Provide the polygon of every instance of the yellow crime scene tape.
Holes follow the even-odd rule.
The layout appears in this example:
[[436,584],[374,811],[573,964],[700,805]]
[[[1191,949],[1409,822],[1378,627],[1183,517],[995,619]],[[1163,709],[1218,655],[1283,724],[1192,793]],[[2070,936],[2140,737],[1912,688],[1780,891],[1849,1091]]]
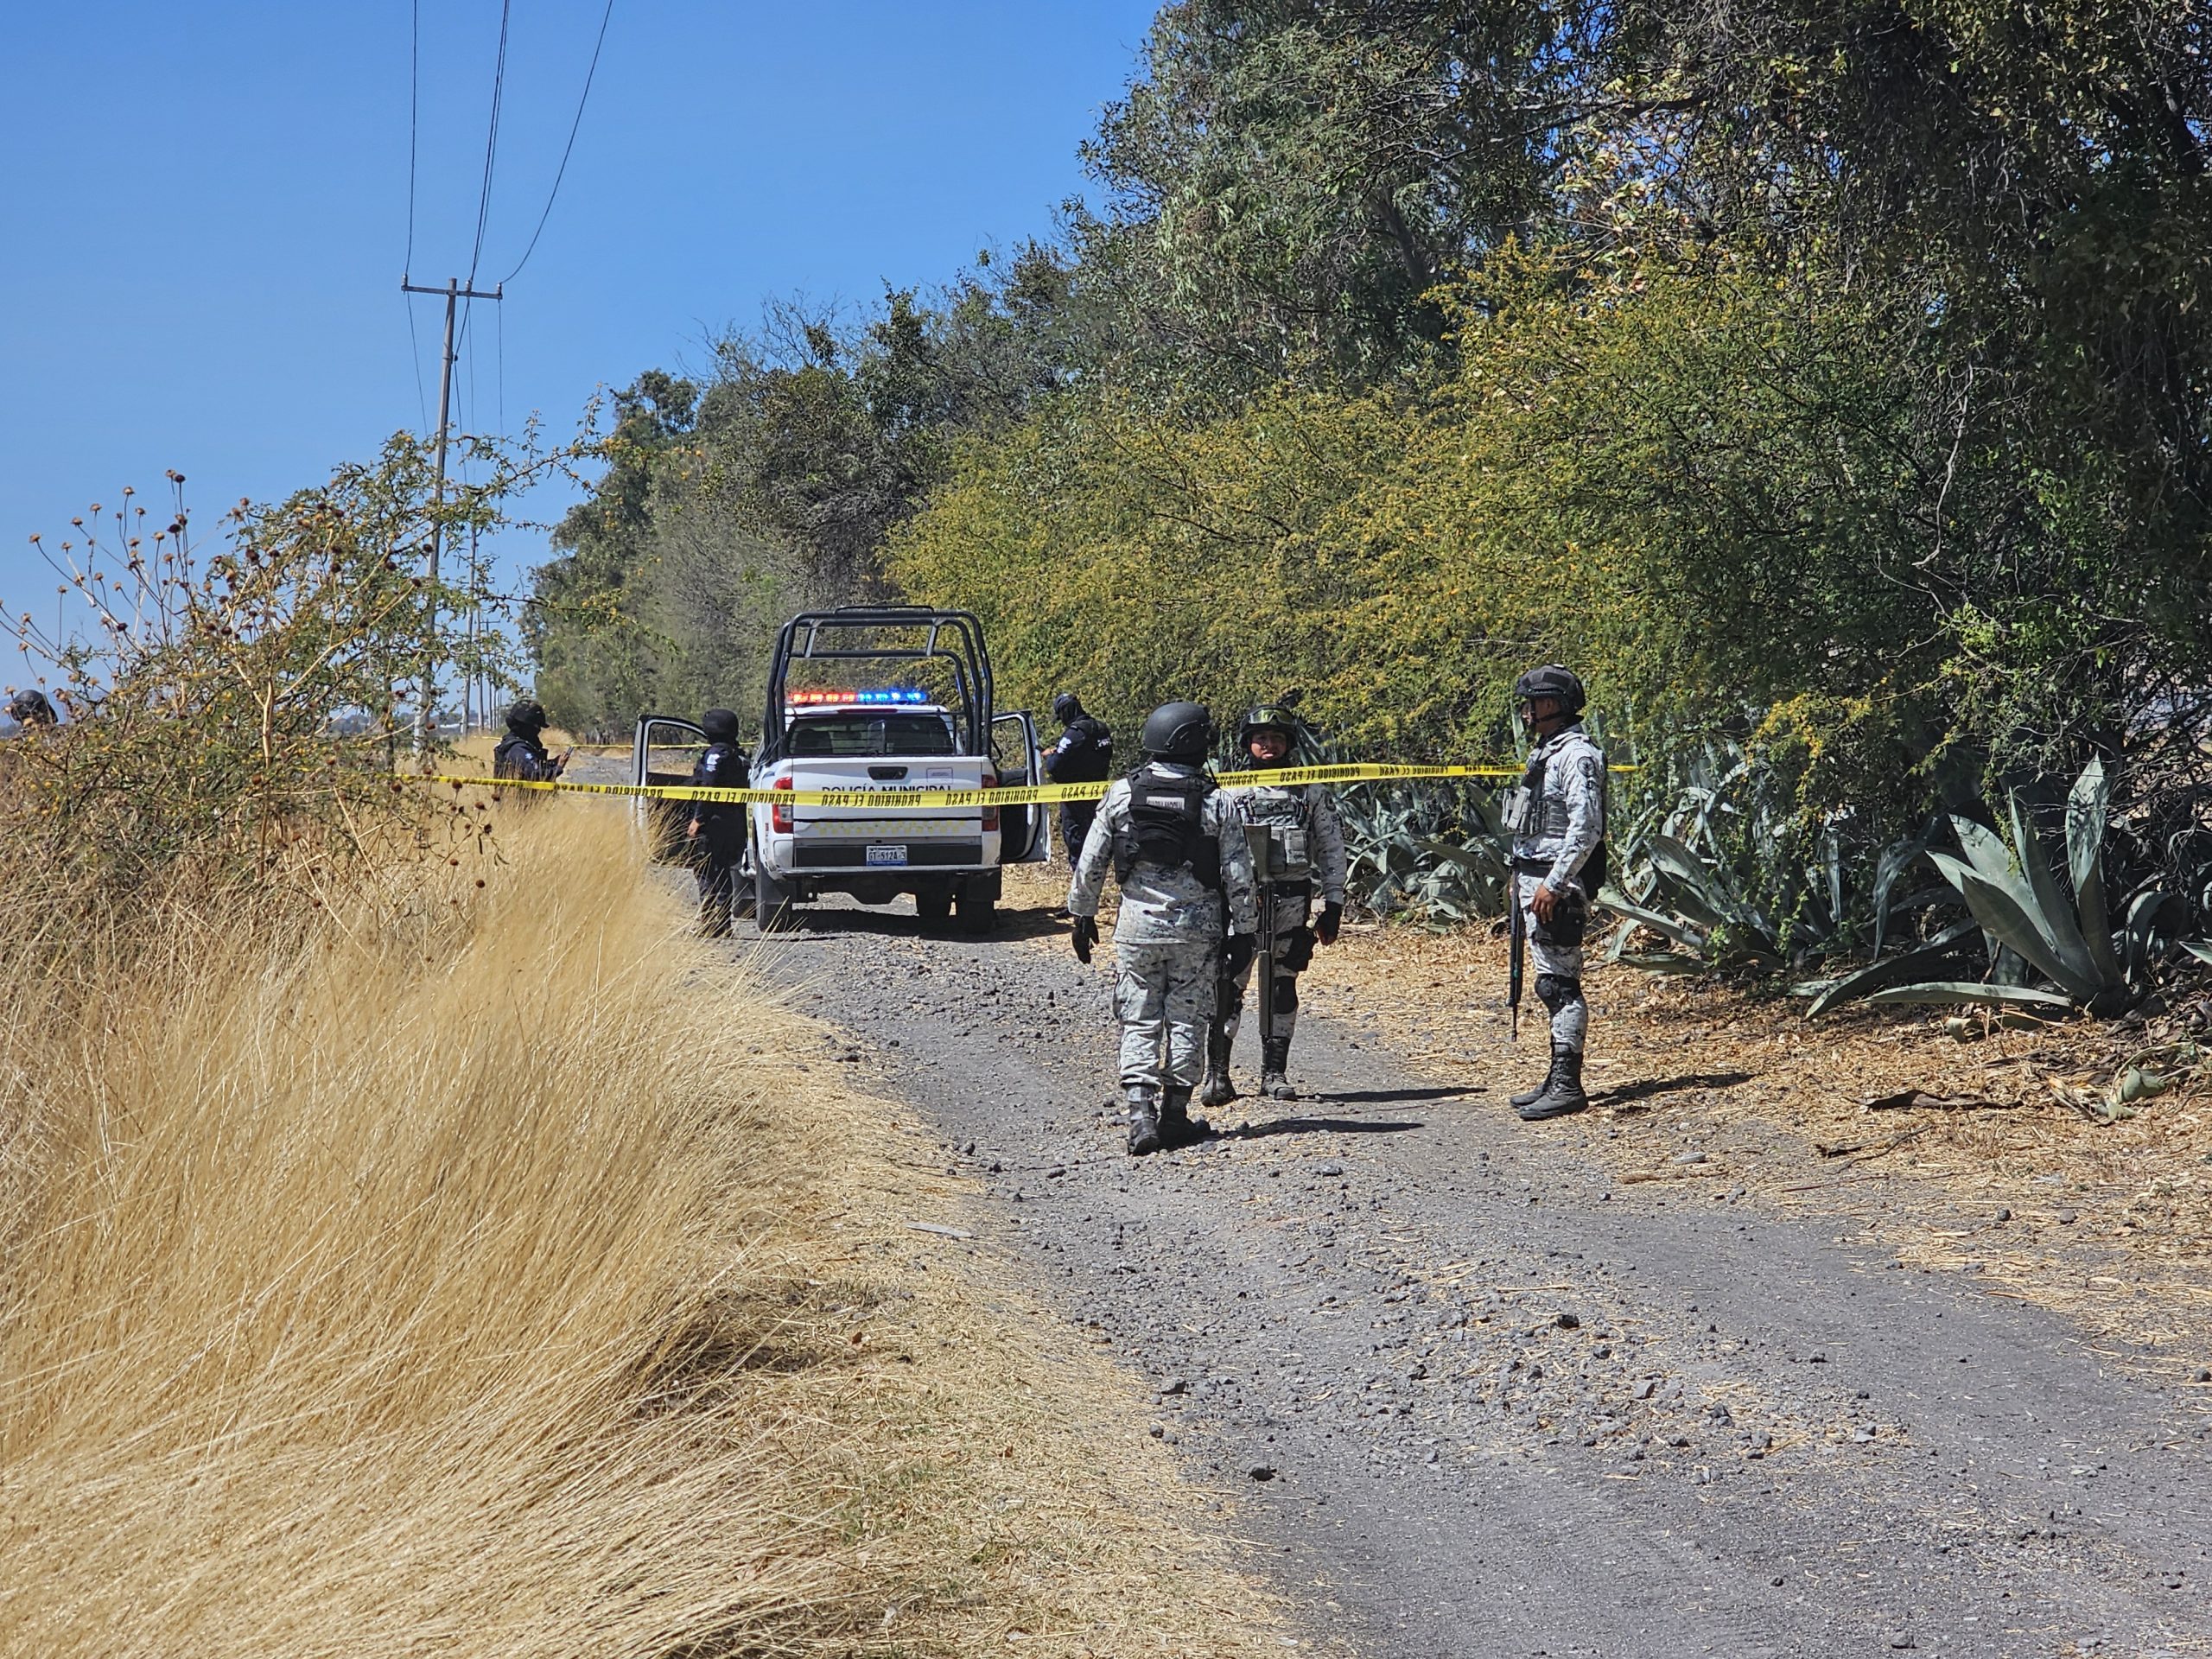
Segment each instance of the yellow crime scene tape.
[[[1112,785],[1108,781],[969,789],[888,786],[837,790],[721,788],[689,785],[598,784],[565,780],[521,780],[472,775],[427,774],[413,781],[454,787],[568,793],[721,804],[798,805],[852,809],[887,808],[933,809],[1023,805],[1100,799]],[[1230,772],[1216,778],[1217,785],[1226,790],[1440,779],[1519,779],[1522,767],[1395,765],[1351,763]],[[1632,772],[1633,766],[1614,766],[1613,772]]]

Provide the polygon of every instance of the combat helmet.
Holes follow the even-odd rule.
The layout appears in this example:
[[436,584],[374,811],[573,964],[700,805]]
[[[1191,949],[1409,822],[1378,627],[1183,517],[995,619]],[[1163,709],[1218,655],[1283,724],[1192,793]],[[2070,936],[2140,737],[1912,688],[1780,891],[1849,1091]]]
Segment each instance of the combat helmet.
[[1198,766],[1206,760],[1214,744],[1215,730],[1210,713],[1203,705],[1189,702],[1174,702],[1160,705],[1147,716],[1141,729],[1141,742],[1145,753],[1154,759]]
[[1557,699],[1563,711],[1570,716],[1580,714],[1586,703],[1586,696],[1582,681],[1569,668],[1555,664],[1538,667],[1522,675],[1515,683],[1512,696],[1516,705],[1541,698]]
[[1259,732],[1270,730],[1281,733],[1294,749],[1301,733],[1301,723],[1290,708],[1284,703],[1262,703],[1248,709],[1242,717],[1237,729],[1236,742],[1240,753],[1248,750],[1251,738]]

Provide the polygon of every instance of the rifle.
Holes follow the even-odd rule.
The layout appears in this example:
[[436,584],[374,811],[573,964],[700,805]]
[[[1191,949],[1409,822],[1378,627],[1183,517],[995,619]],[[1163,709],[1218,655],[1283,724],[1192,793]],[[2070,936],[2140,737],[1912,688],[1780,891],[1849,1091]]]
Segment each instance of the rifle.
[[1253,992],[1259,1002],[1259,1030],[1263,1046],[1274,1041],[1274,979],[1276,969],[1276,924],[1274,887],[1275,858],[1273,826],[1247,826],[1247,836],[1254,861],[1258,918]]
[[1527,924],[1518,890],[1518,873],[1511,869],[1510,860],[1507,883],[1510,938],[1508,999],[1510,1020],[1510,1039],[1517,1042],[1519,1010],[1524,987]]

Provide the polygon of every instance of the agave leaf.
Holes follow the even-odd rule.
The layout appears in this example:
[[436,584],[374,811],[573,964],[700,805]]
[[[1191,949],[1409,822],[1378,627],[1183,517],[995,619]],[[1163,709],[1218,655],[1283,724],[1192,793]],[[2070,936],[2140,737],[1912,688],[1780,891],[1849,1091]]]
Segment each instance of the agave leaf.
[[1925,832],[1886,847],[1878,857],[1872,891],[1873,924],[1873,953],[1879,958],[1887,930],[1891,895],[1898,879],[1926,849],[1929,837]]
[[2130,905],[2124,931],[2124,956],[2128,978],[2139,984],[2145,981],[2153,969],[2170,954],[2189,919],[2187,905],[2176,895],[2158,889],[2139,894]]
[[1657,932],[1693,950],[1703,950],[1706,936],[1700,930],[1628,900],[1617,888],[1609,886],[1601,889],[1597,899],[1601,907]]
[[2097,969],[2108,982],[2118,982],[2123,972],[2113,950],[2111,920],[2103,878],[2101,853],[2107,832],[2110,786],[2099,758],[2093,756],[2069,792],[2066,817],[2069,863],[2081,929]]
[[1974,923],[1959,923],[1924,945],[1860,969],[1833,983],[1820,993],[1807,1011],[1807,1018],[1813,1018],[1840,1004],[1867,996],[1885,988],[1911,982],[1955,955],[1976,929]]
[[1973,913],[1985,930],[2045,976],[2086,1001],[2107,988],[2103,982],[2078,971],[2061,958],[2031,919],[2014,893],[1983,878],[1975,869],[1948,855],[1930,851],[1928,855],[1960,890]]
[[2183,942],[2183,949],[2206,963],[2212,964],[2212,944],[2193,941]]
[[1708,965],[1701,957],[1672,952],[1624,953],[1619,960],[1623,963],[1648,971],[1676,974],[1694,974],[1705,971]]
[[2069,1012],[2075,1005],[2064,995],[2029,988],[2005,986],[1972,982],[1926,982],[1894,987],[1872,993],[1866,1000],[1874,1005],[1988,1005]]
[[1707,901],[1699,887],[1654,862],[1653,902],[1669,902],[1691,921],[1707,931],[1728,925],[1728,918]]
[[1846,883],[1842,838],[1832,824],[1823,835],[1824,868],[1827,885],[1829,931],[1840,931],[1844,925],[1846,911]]
[[2084,982],[2107,986],[2113,981],[2101,970],[2088,942],[2082,938],[2075,909],[2061,885],[2033,826],[2031,817],[2020,792],[2012,791],[2008,802],[2020,868],[2036,904],[2029,915],[2058,957]]
[[1994,831],[1972,819],[1953,815],[1951,821],[1961,849],[1971,865],[1985,879],[2011,886],[2019,885],[2012,851]]
[[1476,875],[1488,875],[1496,872],[1499,861],[1494,850],[1457,846],[1429,836],[1414,837],[1415,844],[1450,864]]
[[1745,926],[1758,926],[1758,918],[1721,888],[1708,865],[1685,844],[1668,836],[1654,836],[1650,842],[1650,854],[1654,866],[1694,892],[1706,908],[1713,912],[1717,920]]

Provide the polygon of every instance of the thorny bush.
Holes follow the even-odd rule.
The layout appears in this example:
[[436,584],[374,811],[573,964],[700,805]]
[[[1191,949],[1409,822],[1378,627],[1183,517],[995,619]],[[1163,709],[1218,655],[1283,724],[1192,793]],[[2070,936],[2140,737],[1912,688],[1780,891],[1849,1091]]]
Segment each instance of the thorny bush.
[[[271,505],[241,505],[226,517],[222,549],[209,555],[194,542],[180,474],[170,474],[170,510],[158,518],[130,492],[105,518],[99,504],[55,549],[31,538],[99,630],[92,643],[48,637],[26,610],[12,620],[27,683],[45,682],[65,723],[27,729],[7,747],[0,775],[0,842],[66,912],[94,905],[142,906],[167,891],[221,897],[317,879],[331,864],[398,838],[427,848],[439,815],[429,798],[397,783],[393,771],[416,710],[426,654],[427,556],[435,524],[452,541],[498,526],[510,495],[576,454],[464,438],[478,482],[448,482],[440,498],[429,448],[401,434],[371,463],[343,466],[325,483]],[[472,673],[505,664],[510,650],[499,631],[444,629],[436,645],[439,665]],[[480,596],[441,582],[435,598],[447,618]]]

